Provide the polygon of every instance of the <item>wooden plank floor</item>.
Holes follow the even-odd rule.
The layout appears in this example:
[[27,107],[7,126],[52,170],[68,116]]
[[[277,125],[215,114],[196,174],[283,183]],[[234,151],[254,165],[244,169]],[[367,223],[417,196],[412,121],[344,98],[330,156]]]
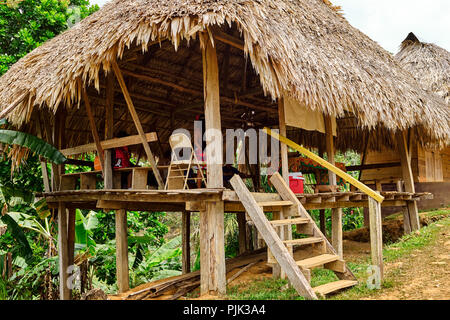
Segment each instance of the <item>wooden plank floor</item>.
[[[220,189],[163,190],[124,190],[113,189],[109,190],[71,190],[37,194],[38,197],[45,197],[51,208],[59,202],[65,202],[78,208],[96,208],[99,202],[102,203],[100,207],[105,206],[105,202],[109,204],[116,204],[110,208],[120,207],[117,203],[127,204],[131,208],[137,210],[144,207],[148,203],[168,211],[172,208],[178,211],[188,204],[187,210],[197,211],[198,205],[205,201],[225,201],[227,212],[243,212],[244,210],[233,190]],[[368,195],[358,192],[337,192],[335,193],[297,194],[299,200],[307,210],[317,209],[360,207],[368,207]],[[381,206],[389,206],[402,207],[407,205],[408,201],[415,201],[423,199],[432,199],[433,195],[429,193],[385,192],[381,192],[385,199]],[[251,193],[258,202],[269,202],[282,200],[278,194],[272,193]]]

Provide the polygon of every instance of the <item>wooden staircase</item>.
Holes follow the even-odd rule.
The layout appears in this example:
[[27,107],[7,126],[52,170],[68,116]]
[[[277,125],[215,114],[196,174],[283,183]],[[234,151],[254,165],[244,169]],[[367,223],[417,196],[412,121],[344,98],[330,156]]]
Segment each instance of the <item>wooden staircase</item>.
[[[271,181],[282,199],[281,201],[257,202],[245,185],[240,177],[236,175],[230,181],[239,199],[261,235],[268,246],[268,263],[284,272],[291,284],[299,294],[309,299],[317,299],[318,295],[323,296],[358,284],[355,277],[346,265],[345,261],[341,259],[300,202],[281,176],[277,173],[272,176]],[[311,280],[311,269],[320,267],[332,270],[340,280],[312,288],[310,284]],[[319,246],[321,254],[298,261],[293,259],[294,246],[305,246],[312,245]],[[292,239],[292,225],[296,225],[296,232],[310,237],[299,239]],[[269,221],[264,213],[268,209],[274,213],[274,220]]]

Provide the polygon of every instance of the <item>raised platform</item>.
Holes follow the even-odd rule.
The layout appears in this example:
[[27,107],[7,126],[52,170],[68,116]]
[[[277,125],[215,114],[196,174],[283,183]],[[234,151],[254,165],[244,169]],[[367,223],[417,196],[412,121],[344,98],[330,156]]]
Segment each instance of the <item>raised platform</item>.
[[[68,208],[93,209],[99,208],[110,209],[122,209],[148,211],[185,211],[199,211],[205,201],[225,201],[225,212],[241,212],[245,211],[234,191],[226,189],[203,189],[181,190],[122,190],[112,189],[110,190],[78,190],[43,193],[39,195],[46,198],[49,207],[53,208],[57,207],[58,202],[65,202]],[[368,196],[358,192],[337,192],[335,193],[300,194],[296,195],[306,210],[318,209],[360,207],[368,207]],[[381,192],[385,199],[381,206],[399,207],[406,206],[408,201],[415,201],[423,199],[432,199],[433,195],[428,193],[386,192]],[[254,198],[259,202],[282,201],[281,197],[275,193],[253,193]],[[273,209],[269,206],[264,211]]]

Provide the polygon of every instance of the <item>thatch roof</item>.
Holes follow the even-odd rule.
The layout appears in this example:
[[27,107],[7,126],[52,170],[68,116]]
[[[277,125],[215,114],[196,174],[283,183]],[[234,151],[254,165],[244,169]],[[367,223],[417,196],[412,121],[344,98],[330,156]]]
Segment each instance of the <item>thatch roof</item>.
[[[24,127],[34,115],[32,111],[44,107],[54,112],[61,106],[69,111],[68,129],[74,132],[67,139],[70,147],[90,139],[85,119],[81,121],[84,107],[78,110],[80,99],[79,79],[90,85],[89,94],[95,100],[96,116],[100,124],[105,115],[103,110],[105,74],[111,71],[111,61],[117,59],[120,67],[129,70],[124,74],[131,77],[140,70],[141,75],[135,85],[144,103],[140,109],[144,125],[169,127],[171,109],[187,103],[198,103],[202,97],[190,94],[194,89],[202,92],[201,82],[189,81],[201,75],[201,59],[197,34],[217,25],[222,31],[242,39],[244,48],[259,78],[253,89],[262,87],[269,98],[262,95],[248,98],[252,102],[276,110],[273,100],[287,92],[312,109],[339,117],[348,116],[348,111],[356,116],[358,126],[368,129],[382,127],[387,130],[414,128],[426,142],[450,141],[450,120],[450,114],[440,99],[422,89],[417,83],[384,49],[350,24],[321,0],[113,0],[69,30],[42,45],[15,64],[0,80],[0,105],[3,110],[17,106],[7,117],[13,124]],[[222,92],[236,93],[241,86],[246,60],[238,49],[231,48],[230,75],[220,75],[221,79],[229,78],[229,88]],[[180,66],[176,71],[178,76],[177,85],[188,87],[190,91],[178,92],[172,88],[163,91],[164,83],[145,83],[143,73],[158,78],[164,72],[166,78],[175,73],[175,66]],[[169,39],[142,58],[133,56],[161,39]],[[220,66],[225,66],[226,46],[216,43]],[[130,121],[125,119],[118,129],[129,126]],[[153,118],[165,113],[163,122]],[[165,101],[173,96],[172,100],[165,105],[157,102]],[[223,110],[233,104],[222,103]],[[183,120],[191,120],[184,113]],[[263,118],[272,118],[268,112]]]
[[424,89],[434,92],[445,99],[450,107],[450,52],[434,44],[422,42],[411,32],[403,42],[402,42],[400,51],[397,53],[396,58],[399,62],[401,66],[410,72],[418,82],[422,85]]

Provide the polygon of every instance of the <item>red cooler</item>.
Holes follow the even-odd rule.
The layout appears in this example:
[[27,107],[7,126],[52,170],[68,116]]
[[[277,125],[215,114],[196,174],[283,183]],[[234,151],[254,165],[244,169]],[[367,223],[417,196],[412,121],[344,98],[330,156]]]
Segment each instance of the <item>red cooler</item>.
[[292,191],[296,194],[303,194],[304,192],[304,177],[303,177],[301,172],[297,172],[299,173],[290,173],[289,176],[289,185]]

